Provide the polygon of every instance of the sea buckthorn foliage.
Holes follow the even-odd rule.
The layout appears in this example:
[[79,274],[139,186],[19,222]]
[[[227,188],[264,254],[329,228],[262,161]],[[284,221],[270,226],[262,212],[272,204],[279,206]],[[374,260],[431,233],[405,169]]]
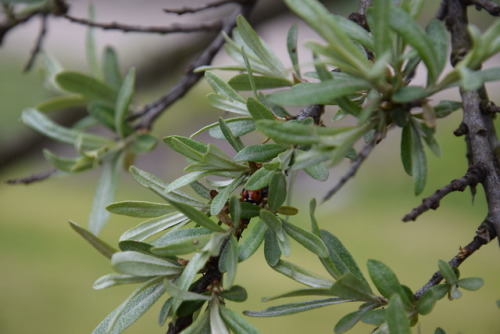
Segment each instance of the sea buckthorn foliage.
[[[222,66],[203,66],[197,68],[213,91],[206,97],[209,104],[231,116],[220,118],[188,137],[171,134],[162,139],[163,143],[186,159],[185,174],[168,182],[134,166],[133,156],[151,151],[158,141],[146,128],[133,126],[141,116],[133,106],[135,71],[131,68],[125,76],[120,73],[117,56],[111,47],[106,48],[101,65],[95,58],[92,74],[64,70],[49,55],[44,57],[48,85],[61,95],[22,112],[22,120],[27,126],[55,140],[74,146],[77,156],[72,158],[61,157],[46,149],[45,157],[58,171],[76,173],[99,167],[102,171],[88,228],[72,223],[72,228],[108,259],[114,272],[97,279],[93,288],[102,289],[124,284],[134,284],[138,288],[95,328],[94,333],[121,333],[156,303],[162,303],[159,324],[169,323],[169,333],[258,333],[250,318],[287,315],[342,303],[353,303],[353,310],[334,325],[334,333],[344,333],[361,321],[374,326],[374,333],[408,333],[419,321],[419,316],[429,314],[437,302],[446,296],[450,299],[459,298],[462,290],[477,290],[484,282],[479,278],[460,278],[456,262],[439,261],[438,270],[442,278],[416,294],[399,281],[394,271],[378,259],[367,261],[368,277],[363,274],[357,261],[335,235],[324,229],[315,217],[316,199],[299,198],[309,203],[310,228],[304,230],[293,222],[298,211],[289,200],[295,174],[302,170],[312,179],[326,181],[330,169],[348,158],[357,169],[375,145],[384,145],[384,137],[396,135],[389,130],[401,127],[401,167],[414,179],[414,194],[422,194],[427,178],[426,147],[437,156],[441,151],[435,137],[438,120],[466,107],[463,101],[441,100],[434,95],[447,89],[460,89],[464,95],[483,89],[485,82],[500,80],[500,68],[483,68],[482,63],[500,52],[500,25],[498,20],[483,32],[469,24],[470,49],[460,53],[452,36],[452,51],[447,43],[453,26],[443,18],[432,19],[424,28],[416,20],[425,1],[375,0],[366,12],[347,18],[331,13],[317,0],[285,0],[286,5],[321,37],[305,43],[305,49],[312,54],[313,64],[301,64],[297,50],[298,27],[293,25],[284,37],[292,66],[288,69],[259,36],[243,16],[238,16],[232,34],[224,34],[226,54],[235,62]],[[277,299],[296,296],[309,297],[305,302],[285,303],[259,311],[248,311],[243,315],[231,310],[231,302],[245,302],[248,291],[235,280],[239,268],[262,247],[268,265],[277,272],[307,287],[273,296]],[[160,196],[160,202],[148,202],[138,199],[113,203],[118,171],[125,164],[136,182]],[[98,237],[110,214],[141,218],[145,220],[121,235],[116,249]],[[326,278],[286,259],[291,253],[291,239],[316,256],[330,277]],[[49,118],[49,113],[70,106],[85,106],[89,115],[72,128],[61,127]],[[463,188],[482,182],[483,162],[477,157],[468,162],[478,181],[469,174],[463,180]],[[199,139],[204,132],[230,145],[231,152]],[[338,106],[332,125],[326,125],[322,118],[325,106]],[[246,146],[243,136],[257,132],[265,141]],[[88,131],[96,125],[104,126],[111,135],[107,137]],[[493,239],[500,223],[490,216],[488,230]],[[424,84],[416,84],[412,80],[417,72],[425,74]],[[290,113],[290,106],[304,106],[297,116]],[[444,71],[451,50],[453,68]],[[234,75],[227,81],[222,78],[221,71],[228,71]],[[87,49],[95,49],[90,35]]]

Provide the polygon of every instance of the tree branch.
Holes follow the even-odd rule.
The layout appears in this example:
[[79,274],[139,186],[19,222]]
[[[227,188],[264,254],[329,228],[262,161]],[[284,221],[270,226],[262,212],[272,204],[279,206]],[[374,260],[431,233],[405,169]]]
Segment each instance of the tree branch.
[[357,159],[353,161],[348,171],[337,183],[333,188],[329,190],[327,194],[324,196],[322,201],[325,202],[338,192],[350,179],[354,177],[358,170],[377,144],[383,139],[383,135],[381,133],[377,132],[373,137],[371,141],[367,143],[359,153]]
[[203,76],[203,73],[196,73],[192,71],[196,68],[205,65],[209,65],[224,43],[223,32],[229,35],[236,24],[236,17],[241,14],[246,16],[255,4],[256,0],[247,0],[244,4],[240,5],[233,13],[224,20],[221,32],[217,35],[202,53],[188,68],[187,72],[169,92],[155,101],[145,106],[139,114],[134,116],[134,120],[138,118],[141,120],[133,126],[136,129],[150,129],[155,120],[170,106],[185,95]]
[[435,191],[434,194],[422,200],[422,204],[414,209],[402,219],[404,222],[413,221],[417,219],[422,214],[430,209],[435,210],[439,207],[441,199],[450,193],[456,191],[464,191],[467,186],[473,187],[482,181],[485,176],[485,171],[478,165],[474,165],[469,168],[466,174],[462,178],[453,180],[447,185]]
[[[470,243],[466,247],[461,247],[459,252],[448,263],[453,267],[459,267],[465,260],[479,249],[479,248],[488,243],[496,236],[496,232],[490,229],[492,225],[486,224],[482,224],[477,231],[476,235]],[[442,275],[439,271],[434,273],[430,280],[420,289],[414,294],[415,298],[418,299],[427,291],[434,286],[440,283],[443,279]]]
[[77,18],[67,14],[63,16],[71,22],[93,27],[100,28],[106,30],[118,30],[124,32],[149,33],[162,34],[181,33],[185,33],[205,31],[216,31],[221,29],[221,21],[208,22],[204,22],[192,24],[182,24],[176,23],[169,27],[151,26],[145,26],[131,25],[114,22],[108,23],[103,23],[95,22],[82,18]]
[[46,36],[47,30],[48,15],[45,13],[46,14],[42,14],[41,28],[34,47],[32,51],[29,59],[24,69],[24,72],[28,72],[32,67],[35,61],[37,56],[40,52],[42,47],[45,36]]
[[497,4],[490,0],[468,0],[467,3],[471,5],[475,5],[477,9],[484,9],[490,14],[494,16],[500,16],[500,5]]

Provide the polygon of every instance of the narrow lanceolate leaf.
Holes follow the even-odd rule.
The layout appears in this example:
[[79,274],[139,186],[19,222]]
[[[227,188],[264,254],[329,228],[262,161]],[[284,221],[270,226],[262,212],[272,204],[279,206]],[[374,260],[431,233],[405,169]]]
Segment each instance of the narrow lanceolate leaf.
[[329,281],[318,275],[310,271],[292,263],[284,260],[280,260],[275,266],[271,267],[278,272],[298,282],[310,287],[317,288],[328,288],[332,286],[333,282]]
[[276,215],[271,212],[267,210],[260,210],[260,218],[265,222],[269,229],[271,231],[275,234],[279,247],[281,251],[285,256],[289,256],[290,252],[290,243],[289,239],[282,226],[282,222]]
[[391,52],[392,46],[392,41],[390,32],[389,28],[390,14],[391,0],[377,0],[376,2],[375,0],[367,17],[369,20],[370,30],[374,37],[374,44],[375,48],[374,50],[377,58],[379,58],[387,52]]
[[52,139],[68,144],[74,145],[78,139],[81,141],[81,147],[86,150],[91,150],[100,148],[108,145],[112,145],[114,142],[106,138],[91,134],[84,133],[80,131],[69,129],[61,126],[57,124],[36,109],[29,108],[24,110],[21,116],[21,120],[29,127],[38,132]]
[[133,217],[149,218],[162,216],[176,211],[172,206],[167,204],[161,203],[157,203],[141,201],[124,201],[111,204],[106,207],[108,211],[114,214],[123,215]]
[[69,223],[72,229],[75,231],[91,245],[100,253],[106,257],[111,258],[113,254],[117,252],[117,250],[105,242],[100,239],[92,233],[81,227],[75,223],[70,221]]
[[184,175],[178,178],[172,182],[166,187],[165,192],[169,193],[170,192],[188,185],[208,175],[210,175],[213,173],[210,171],[196,171]]
[[221,191],[213,198],[210,210],[211,215],[216,215],[220,213],[227,202],[232,192],[239,186],[244,182],[246,175],[241,175],[236,177],[232,183],[227,186]]
[[83,171],[95,167],[96,163],[96,159],[86,156],[81,156],[73,159],[61,157],[56,155],[49,151],[50,150],[44,149],[43,153],[48,162],[58,169],[69,173],[73,173]]
[[436,81],[439,74],[439,66],[435,47],[430,39],[419,25],[402,9],[395,6],[391,6],[390,17],[390,27],[397,33],[410,45],[416,50],[428,69],[428,85],[432,84]]
[[250,145],[244,148],[235,155],[234,160],[237,161],[244,161],[265,162],[270,160],[274,158],[282,152],[286,151],[286,148],[280,145],[274,144],[259,144],[257,145]]
[[249,114],[245,103],[240,101],[231,99],[224,96],[212,93],[207,94],[207,102],[215,108],[234,113],[242,115],[247,115]]
[[259,101],[253,97],[249,97],[247,101],[247,107],[248,111],[254,120],[264,119],[268,119],[272,120],[275,119],[273,112]]
[[96,280],[93,285],[93,289],[98,290],[119,285],[128,284],[132,284],[141,283],[152,278],[147,276],[142,277],[138,276],[122,274],[109,274],[104,276],[103,276]]
[[287,195],[287,184],[286,179],[282,172],[275,172],[269,183],[268,196],[268,203],[270,210],[277,210],[285,202]]
[[297,40],[298,38],[298,28],[296,24],[293,24],[290,28],[287,35],[287,50],[294,70],[295,74],[299,80],[301,77],[301,73],[299,64],[298,59]]
[[394,294],[390,299],[388,307],[386,312],[387,316],[387,322],[389,329],[390,333],[407,334],[411,333],[409,320],[406,314],[403,302],[398,294]]
[[171,280],[167,280],[165,283],[166,291],[170,296],[183,301],[202,300],[207,301],[211,299],[211,297],[197,293],[182,290],[177,287]]
[[319,237],[296,226],[292,224],[282,221],[283,227],[287,234],[303,246],[312,252],[320,258],[324,258],[328,257],[329,253],[326,247],[323,242]]
[[109,213],[106,209],[107,206],[113,202],[115,195],[118,181],[119,173],[122,163],[123,154],[119,152],[109,161],[105,161],[97,186],[89,218],[89,230],[97,236],[107,222],[109,217]]
[[414,179],[415,194],[418,195],[422,192],[425,186],[427,175],[427,168],[426,157],[423,146],[422,142],[422,138],[418,130],[418,123],[412,122],[412,129],[411,133],[412,139],[412,146],[411,150],[412,154],[412,175]]
[[456,283],[458,279],[457,275],[454,270],[452,266],[448,263],[442,260],[438,260],[438,265],[440,272],[446,281],[448,283],[452,285]]
[[102,69],[104,77],[105,82],[110,86],[117,90],[122,86],[122,78],[119,65],[118,57],[115,50],[111,47],[107,46],[104,51],[103,62],[103,69]]
[[226,325],[222,319],[222,318],[219,311],[220,303],[218,299],[214,298],[210,301],[209,305],[210,321],[210,327],[211,333],[230,334],[229,330],[226,326]]
[[268,230],[267,226],[261,219],[256,223],[252,223],[253,227],[251,227],[250,231],[247,230],[243,235],[243,239],[240,245],[239,250],[239,261],[241,262],[247,259],[254,254],[256,250],[260,247]]
[[238,313],[224,306],[220,305],[219,310],[220,315],[225,323],[234,333],[243,334],[243,333],[248,334],[258,334],[259,332],[252,324],[247,321]]
[[220,291],[220,296],[224,298],[225,299],[237,302],[243,302],[247,300],[248,296],[247,291],[242,287],[237,285],[233,285],[230,289],[227,289],[221,292]]
[[311,145],[319,142],[319,139],[316,133],[316,130],[312,124],[302,124],[304,123],[290,121],[286,122],[267,120],[259,120],[256,124],[259,131],[260,131],[282,145]]
[[165,292],[165,286],[162,278],[153,278],[134,291],[123,303],[110,314],[94,329],[93,334],[102,334],[107,333],[118,334],[122,332],[132,324],[146,312]]
[[86,101],[80,96],[68,95],[70,96],[59,96],[45,101],[37,105],[35,108],[41,112],[45,113],[60,110],[78,107],[85,105]]
[[190,138],[179,136],[170,136],[163,139],[166,144],[172,149],[177,152],[189,158],[197,161],[201,160],[203,156],[208,150],[207,145],[199,141]]
[[268,98],[271,102],[282,105],[303,105],[322,104],[326,105],[331,104],[335,104],[335,100],[338,98],[356,93],[367,89],[371,86],[364,80],[352,77],[343,77],[317,83],[303,83],[295,85],[289,90],[282,91],[268,95]]
[[173,201],[174,200],[167,199],[167,201],[179,211],[181,212],[195,223],[201,226],[209,229],[216,232],[223,232],[225,231],[222,227],[218,225],[204,214],[191,206],[187,204]]
[[293,303],[270,307],[262,311],[247,311],[243,312],[245,315],[255,317],[272,317],[277,316],[288,315],[306,311],[317,308],[332,305],[338,304],[346,302],[351,302],[353,299],[345,299],[337,297],[332,297],[328,298],[320,299],[310,301]]
[[230,100],[234,100],[245,104],[245,99],[238,94],[228,83],[221,78],[216,75],[211,71],[205,71],[205,78],[215,93],[218,95],[224,96]]
[[[292,86],[292,83],[287,79],[281,77],[263,76],[252,76],[253,81],[256,89],[260,90]],[[228,81],[229,85],[234,89],[240,91],[244,91],[253,90],[250,84],[250,80],[248,74],[240,74],[235,76]]]
[[[248,117],[240,117],[236,118],[224,119],[227,125],[235,137],[240,137],[255,130],[255,122]],[[211,137],[218,139],[223,139],[225,138],[219,126],[218,122],[207,126],[201,129],[190,137],[193,137],[204,131],[208,129]]]
[[115,127],[119,136],[122,138],[126,136],[127,134],[125,130],[126,126],[125,122],[129,111],[129,105],[131,101],[134,92],[135,76],[135,70],[133,67],[128,73],[119,91],[115,107]]
[[428,25],[426,29],[427,34],[432,43],[434,47],[436,59],[437,60],[436,67],[437,75],[439,75],[443,70],[446,64],[448,57],[448,38],[447,31],[445,25],[442,21],[437,19],[433,19]]
[[149,220],[142,223],[127,231],[121,235],[119,240],[122,241],[127,240],[142,241],[157,233],[178,225],[182,225],[189,221],[189,220],[184,214],[180,213],[173,213],[160,217]]
[[369,286],[360,269],[356,262],[350,253],[342,243],[336,236],[325,230],[320,230],[320,235],[329,252],[329,257],[333,264],[336,272],[330,272],[334,278],[339,278],[333,275],[338,272],[342,275],[350,273],[359,279],[370,291]]
[[411,124],[408,123],[403,127],[401,137],[400,154],[403,167],[406,173],[411,176],[412,174],[412,135]]
[[68,92],[82,95],[85,98],[89,100],[95,100],[113,103],[115,102],[117,96],[117,92],[107,84],[97,79],[78,72],[68,72],[60,72],[55,78],[58,85],[64,90]]
[[361,280],[357,277],[349,273],[344,275],[334,283],[330,290],[332,294],[343,298],[347,298],[355,300],[368,301],[377,301],[378,297],[373,294],[368,286]]
[[274,55],[270,49],[262,40],[252,28],[241,14],[237,19],[237,25],[238,31],[241,37],[249,48],[258,56],[263,64],[275,75],[279,77],[286,77],[287,73],[283,65],[279,59]]
[[133,251],[125,251],[114,253],[111,260],[111,264],[116,271],[125,274],[139,276],[169,276],[174,277],[180,275],[184,268],[174,261],[171,261],[142,253]]
[[245,185],[245,189],[250,190],[258,190],[263,188],[267,186],[269,183],[271,179],[274,174],[274,171],[262,167],[252,174]]
[[201,251],[210,240],[211,238],[211,230],[203,228],[191,228],[187,229],[181,229],[174,231],[168,233],[153,242],[154,246],[150,251],[156,255],[168,257],[171,256],[176,256]]
[[235,236],[233,234],[229,239],[225,246],[220,258],[219,267],[220,268],[223,262],[222,268],[225,270],[220,272],[225,272],[226,274],[224,282],[224,289],[230,289],[233,285],[237,269],[238,261],[239,263],[238,256],[238,242]]
[[[90,25],[87,27],[86,40],[86,52],[87,60],[90,70],[94,77],[100,77],[101,73],[98,64],[97,55],[97,51],[94,32],[95,28]],[[88,18],[90,22],[95,21],[95,8],[93,3],[89,3],[88,8]]]
[[278,240],[274,231],[268,229],[265,235],[264,248],[264,254],[266,262],[272,267],[276,266],[279,262],[282,254],[280,247],[278,243]]

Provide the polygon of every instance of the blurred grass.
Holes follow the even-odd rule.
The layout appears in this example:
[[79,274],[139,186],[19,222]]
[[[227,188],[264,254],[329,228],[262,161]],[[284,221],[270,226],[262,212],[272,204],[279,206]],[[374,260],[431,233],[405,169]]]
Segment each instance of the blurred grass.
[[[65,179],[56,179],[27,187],[0,185],[0,334],[49,333],[89,333],[115,307],[124,300],[134,287],[121,287],[99,291],[92,290],[91,286],[94,280],[110,271],[109,263],[70,229],[67,223],[69,219],[86,226],[97,174],[92,172]],[[381,260],[393,269],[401,281],[413,290],[420,288],[437,268],[437,260],[450,258],[473,237],[475,229],[484,217],[485,205],[480,188],[473,206],[468,192],[449,195],[438,210],[426,213],[416,222],[404,224],[400,218],[421,201],[413,195],[411,179],[404,174],[399,159],[399,132],[394,130],[368,160],[356,177],[337,195],[318,209],[318,219],[322,227],[337,235],[351,251],[366,274],[366,260],[372,258]],[[500,256],[496,240],[471,257],[461,268],[463,277],[478,276],[485,278],[485,286],[476,292],[465,292],[459,301],[441,300],[431,315],[424,317],[415,332],[432,333],[438,325],[450,333],[500,333],[500,311],[494,303],[500,296],[497,283],[500,272]],[[0,127],[4,143],[10,144],[15,141],[11,136],[23,127],[17,121],[21,109],[39,102],[46,94],[40,88],[41,81],[33,74],[26,77],[19,74],[21,66],[1,67],[0,71],[10,79],[0,81],[3,107],[7,111],[0,114]],[[236,283],[245,286],[249,293],[249,301],[243,304],[229,304],[237,310],[260,310],[271,305],[299,300],[294,299],[263,303],[259,299],[302,287],[269,269],[260,252],[250,260],[241,264]],[[438,124],[439,139],[443,153],[440,159],[429,156],[429,180],[424,197],[454,178],[462,176],[466,169],[464,157],[463,140],[451,134],[461,121],[459,113]],[[343,315],[356,309],[357,305],[347,304],[286,317],[250,319],[263,333],[331,333],[334,325]],[[204,85],[180,102],[164,117],[154,129],[160,138],[168,134],[189,135],[202,123],[213,122],[218,115],[204,103]],[[139,160],[139,166],[169,180],[181,174],[182,160],[159,143],[156,154]],[[308,228],[307,203],[301,201],[309,195],[320,198],[342,173],[346,166],[333,171],[326,185],[299,178],[300,199],[296,193],[294,200],[302,212],[293,222]],[[1,180],[27,175],[45,169],[48,165],[37,155],[2,170]],[[140,187],[124,173],[117,200],[157,200],[155,196]],[[139,221],[113,216],[102,237],[114,246],[119,235]],[[160,328],[155,324],[160,304],[129,329],[126,333],[163,333],[167,328]],[[291,260],[328,277],[317,260],[294,244]],[[349,333],[368,333],[371,327],[362,324]],[[143,99],[147,101],[155,92],[149,92]],[[22,91],[15,91],[12,87],[22,87]]]

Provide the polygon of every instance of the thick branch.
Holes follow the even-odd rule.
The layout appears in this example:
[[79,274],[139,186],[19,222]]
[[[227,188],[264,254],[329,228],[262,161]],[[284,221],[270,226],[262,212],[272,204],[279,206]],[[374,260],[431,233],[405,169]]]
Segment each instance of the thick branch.
[[[203,77],[203,73],[192,71],[196,68],[205,65],[209,65],[224,43],[223,33],[219,33],[212,41],[197,59],[189,67],[186,73],[168,93],[157,100],[145,106],[141,113],[137,117],[141,119],[134,127],[137,129],[150,129],[155,120],[171,105],[181,98]],[[240,6],[229,16],[223,21],[222,31],[229,35],[236,24],[236,17],[241,14],[244,15],[248,14],[255,4],[256,0],[250,0]]]
[[456,179],[452,181],[447,185],[439,189],[432,195],[422,200],[422,204],[419,206],[413,209],[411,213],[407,214],[403,219],[404,222],[412,221],[416,220],[419,216],[430,209],[435,210],[439,207],[441,199],[450,193],[456,191],[464,191],[467,186],[473,187],[482,181],[485,177],[485,173],[481,167],[476,165],[470,167],[465,176],[459,179]]
[[474,5],[479,9],[484,9],[490,14],[494,16],[500,16],[500,5],[497,4],[490,0],[467,0],[468,4]]
[[161,34],[182,33],[209,31],[215,31],[220,30],[222,25],[220,21],[210,22],[205,22],[190,24],[186,23],[182,24],[177,23],[168,27],[150,26],[145,26],[131,25],[114,22],[108,23],[93,22],[83,18],[77,18],[67,14],[63,16],[71,22],[93,27],[100,28],[106,30],[118,30],[124,32],[149,33]]

